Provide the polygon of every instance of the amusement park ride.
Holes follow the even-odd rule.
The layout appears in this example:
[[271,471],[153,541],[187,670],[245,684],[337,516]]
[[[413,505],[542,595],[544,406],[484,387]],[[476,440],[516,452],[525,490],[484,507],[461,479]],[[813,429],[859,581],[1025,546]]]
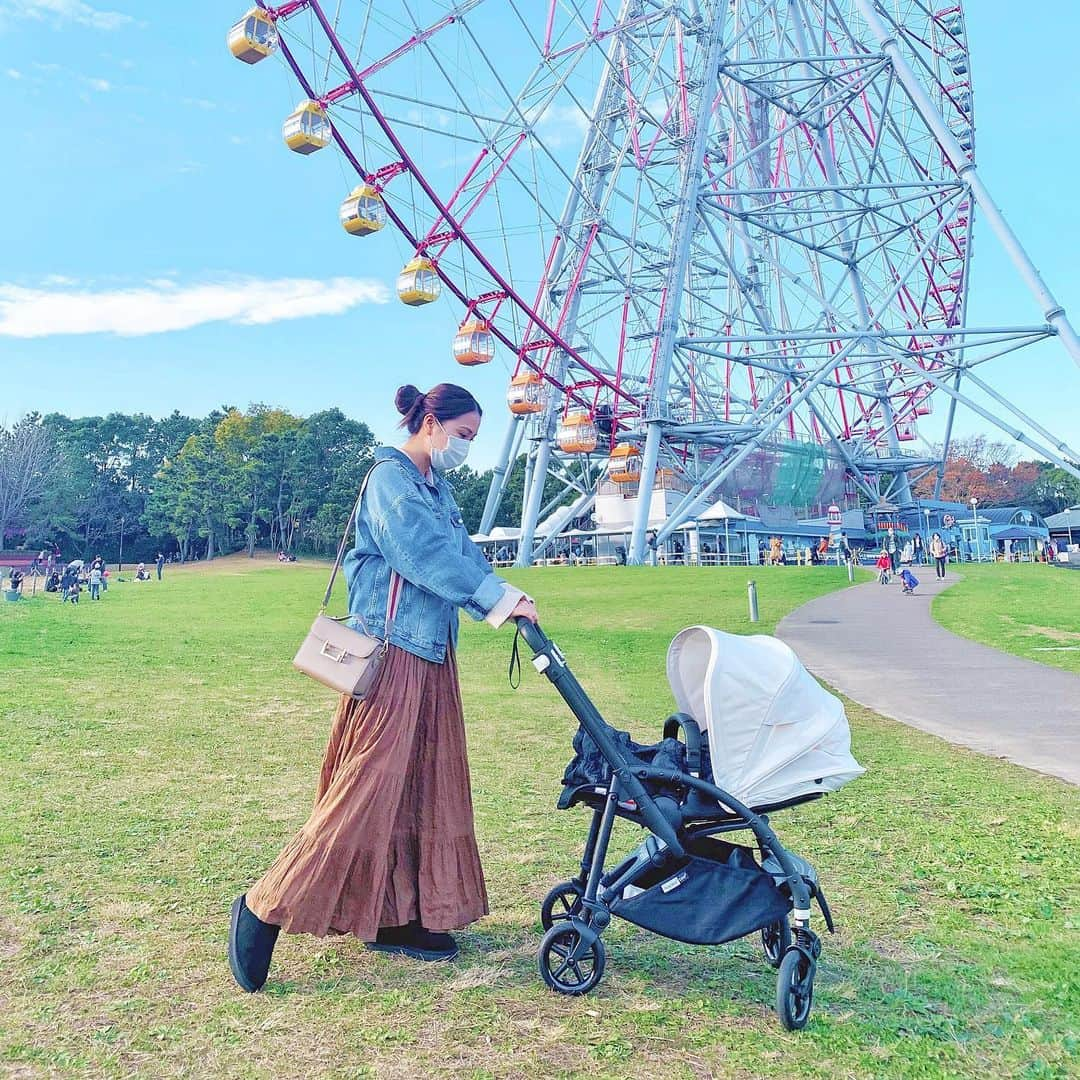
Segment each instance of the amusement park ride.
[[[1020,410],[979,375],[980,365],[1052,336],[1080,363],[1080,340],[977,175],[970,63],[963,6],[904,0],[337,0],[254,6],[227,35],[232,54],[251,65],[279,52],[303,97],[282,128],[286,146],[305,156],[335,144],[357,178],[339,210],[345,232],[364,237],[391,225],[413,253],[396,280],[400,300],[416,307],[445,296],[461,307],[461,323],[450,353],[462,365],[488,364],[498,352],[513,365],[507,398],[511,417],[480,528],[490,530],[512,463],[526,452],[519,561],[527,565],[568,524],[613,497],[626,501],[633,563],[720,497],[809,507],[847,496],[907,509],[914,483],[936,470],[940,486],[957,404],[966,406],[1044,458],[1077,474],[1080,455]],[[975,210],[996,235],[1044,313],[1037,325],[971,326],[965,315]],[[919,451],[917,425],[937,397],[945,405],[944,449]],[[539,539],[536,524],[555,511],[557,523]],[[545,505],[545,482],[553,475],[560,492]]]

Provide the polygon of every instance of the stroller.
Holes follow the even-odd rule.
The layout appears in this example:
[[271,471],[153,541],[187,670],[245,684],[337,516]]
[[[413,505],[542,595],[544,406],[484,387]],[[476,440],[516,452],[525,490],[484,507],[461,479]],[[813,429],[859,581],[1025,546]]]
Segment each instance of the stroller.
[[[759,931],[766,959],[778,971],[776,1008],[785,1029],[800,1030],[809,1020],[820,940],[810,928],[811,901],[817,901],[830,933],[834,924],[813,866],[781,845],[766,815],[822,796],[864,773],[850,753],[850,735],[841,702],[818,685],[786,645],[768,636],[743,637],[700,626],[681,631],[670,644],[667,672],[680,711],[666,719],[661,744],[641,747],[606,723],[569,668],[563,654],[539,627],[519,618],[518,629],[534,653],[532,664],[553,683],[579,721],[575,758],[567,769],[559,809],[582,804],[593,812],[579,874],[553,888],[540,906],[545,933],[537,953],[540,973],[549,988],[567,995],[585,995],[601,981],[606,963],[601,935],[614,915],[669,938],[695,944],[721,944]],[[647,829],[645,841],[613,866],[605,866],[616,817]],[[749,831],[754,847],[732,843],[723,836]]]

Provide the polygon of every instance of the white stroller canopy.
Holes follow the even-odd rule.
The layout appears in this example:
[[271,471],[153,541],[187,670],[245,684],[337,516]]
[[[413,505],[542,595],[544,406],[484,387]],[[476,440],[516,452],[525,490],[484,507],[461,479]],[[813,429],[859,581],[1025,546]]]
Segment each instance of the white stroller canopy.
[[703,625],[683,629],[670,644],[666,670],[679,709],[692,717],[707,736],[715,784],[751,807],[779,802],[812,792],[833,792],[865,771],[851,755],[849,728],[841,701],[818,684],[787,645],[772,637],[732,635]]

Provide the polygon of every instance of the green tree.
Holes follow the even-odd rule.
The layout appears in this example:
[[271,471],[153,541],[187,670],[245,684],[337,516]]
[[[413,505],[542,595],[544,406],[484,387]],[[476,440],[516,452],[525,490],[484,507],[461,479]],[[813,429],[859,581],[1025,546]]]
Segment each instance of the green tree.
[[1061,467],[1051,467],[1044,470],[1030,487],[1030,498],[1035,509],[1044,516],[1061,512],[1071,506],[1080,505],[1080,480]]

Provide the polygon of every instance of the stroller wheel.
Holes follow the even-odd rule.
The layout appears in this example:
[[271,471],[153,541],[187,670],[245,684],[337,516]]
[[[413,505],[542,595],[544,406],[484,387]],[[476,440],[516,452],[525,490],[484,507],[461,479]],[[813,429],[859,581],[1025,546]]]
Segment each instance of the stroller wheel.
[[766,960],[771,967],[779,968],[783,958],[791,944],[792,939],[790,926],[786,916],[760,929],[761,941]]
[[813,998],[814,962],[798,949],[790,949],[783,956],[778,973],[776,1002],[777,1012],[785,1029],[792,1031],[803,1029],[809,1019]]
[[580,913],[582,897],[584,890],[578,881],[570,880],[553,887],[541,904],[541,923],[546,932],[557,922],[564,921],[572,916]]
[[555,925],[546,933],[539,948],[538,963],[540,974],[549,988],[564,995],[577,996],[586,994],[600,982],[604,971],[605,951],[601,941],[597,938],[574,959],[573,954],[580,947],[581,935],[572,925],[562,922]]

